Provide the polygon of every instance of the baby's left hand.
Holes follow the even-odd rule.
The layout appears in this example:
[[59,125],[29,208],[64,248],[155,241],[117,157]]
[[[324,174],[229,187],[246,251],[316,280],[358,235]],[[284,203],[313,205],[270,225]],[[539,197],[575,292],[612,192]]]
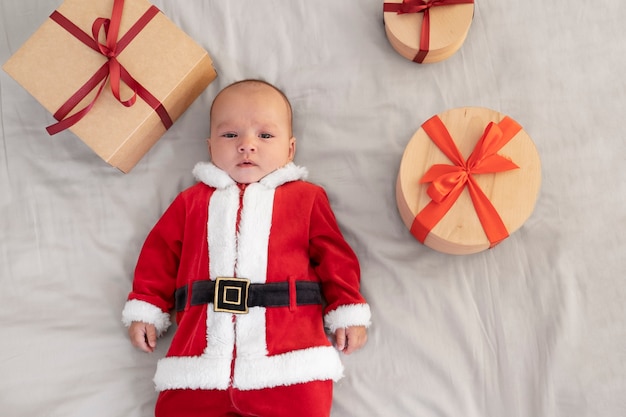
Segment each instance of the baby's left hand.
[[338,350],[346,354],[349,354],[359,349],[364,346],[367,340],[367,330],[365,326],[352,326],[345,328],[340,328],[335,331],[336,346]]

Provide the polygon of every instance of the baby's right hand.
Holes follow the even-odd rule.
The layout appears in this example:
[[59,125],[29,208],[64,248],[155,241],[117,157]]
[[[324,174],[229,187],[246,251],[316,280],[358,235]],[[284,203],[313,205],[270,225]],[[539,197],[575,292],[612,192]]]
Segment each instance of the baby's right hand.
[[155,326],[147,323],[134,321],[128,328],[128,332],[132,345],[145,352],[149,353],[154,351],[156,347],[157,332]]

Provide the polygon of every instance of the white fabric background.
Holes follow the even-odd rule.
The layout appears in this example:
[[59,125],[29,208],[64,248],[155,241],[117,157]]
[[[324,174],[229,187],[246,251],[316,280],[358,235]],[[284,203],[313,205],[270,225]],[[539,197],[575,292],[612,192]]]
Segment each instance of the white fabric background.
[[[150,417],[156,396],[151,381],[157,359],[164,356],[171,334],[160,340],[157,352],[148,356],[132,348],[119,318],[138,252],[149,229],[178,192],[193,183],[191,167],[205,156],[209,103],[220,88],[240,78],[261,77],[286,91],[295,109],[296,162],[309,168],[311,180],[326,187],[342,229],[363,262],[362,289],[373,309],[373,323],[366,348],[345,358],[346,377],[336,384],[333,416],[519,416],[614,417],[626,415],[626,237],[626,149],[623,124],[626,114],[626,4],[621,0],[594,2],[578,0],[477,0],[471,30],[461,50],[443,63],[417,65],[396,54],[385,37],[381,1],[277,0],[190,1],[154,0],[154,4],[211,53],[219,77],[128,175],[109,167],[68,131],[50,138],[43,128],[54,121],[49,113],[5,73],[0,71],[0,415],[14,417]],[[403,226],[395,206],[395,179],[404,147],[423,121],[435,114],[459,106],[484,106],[508,115],[520,123],[535,142],[542,160],[542,187],[535,211],[523,227],[494,249],[468,256],[442,255],[418,243]],[[61,0],[3,0],[0,4],[0,62],[4,63],[60,4]]]

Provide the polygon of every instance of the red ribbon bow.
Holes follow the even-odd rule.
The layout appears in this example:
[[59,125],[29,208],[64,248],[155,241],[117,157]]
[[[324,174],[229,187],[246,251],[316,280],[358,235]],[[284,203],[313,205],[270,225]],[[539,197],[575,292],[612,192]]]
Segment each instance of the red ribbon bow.
[[498,124],[490,122],[466,162],[439,116],[434,116],[422,125],[423,129],[444,154],[452,161],[455,165],[435,164],[420,178],[420,183],[430,183],[426,193],[433,199],[416,215],[410,231],[422,244],[430,231],[443,217],[453,205],[461,194],[465,186],[467,186],[472,202],[485,233],[492,247],[508,236],[508,231],[497,212],[474,178],[473,174],[494,173],[520,168],[509,159],[496,153],[505,145],[521,130],[521,126],[507,116]]
[[423,18],[420,39],[419,50],[413,60],[415,62],[422,63],[428,54],[429,48],[430,22],[430,9],[434,7],[450,5],[474,3],[474,0],[403,0],[403,3],[384,3],[383,8],[383,12],[396,12],[397,14],[416,13],[423,13]]
[[[159,12],[155,6],[151,6],[129,30],[121,39],[117,39],[125,0],[114,0],[111,18],[96,18],[92,26],[92,36],[86,33],[63,15],[57,11],[52,12],[50,18],[61,26],[83,43],[108,58],[106,63],[58,109],[54,116],[59,122],[47,127],[47,131],[51,135],[55,134],[72,126],[82,119],[92,108],[99,97],[109,78],[112,92],[115,98],[126,107],[130,107],[135,103],[137,95],[141,98],[156,111],[167,130],[173,123],[169,115],[159,100],[155,97],[130,75],[116,58],[124,49]],[[100,84],[95,96],[88,105],[71,116],[65,117],[99,84]],[[122,81],[132,89],[133,95],[127,100],[121,100],[120,85]],[[98,39],[102,29],[106,37],[106,44],[101,44]]]

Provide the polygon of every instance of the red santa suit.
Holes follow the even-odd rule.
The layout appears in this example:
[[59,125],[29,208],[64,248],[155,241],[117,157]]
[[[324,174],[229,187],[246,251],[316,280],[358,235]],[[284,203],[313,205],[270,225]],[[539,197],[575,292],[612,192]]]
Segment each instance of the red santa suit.
[[[292,163],[269,174],[258,182],[245,185],[238,184],[212,163],[200,163],[193,169],[198,183],[179,194],[149,234],[139,257],[132,289],[122,315],[126,326],[136,320],[154,324],[159,334],[165,332],[170,324],[170,311],[176,306],[177,329],[166,357],[158,362],[154,382],[157,390],[262,390],[317,381],[336,381],[342,377],[343,369],[338,353],[329,341],[324,326],[331,330],[356,325],[370,325],[370,309],[359,291],[359,268],[357,258],[341,234],[323,188],[305,181],[307,170]],[[214,310],[214,300],[194,304],[193,299],[201,296],[207,283],[213,285],[218,277],[237,277],[249,280],[250,288],[279,283],[287,288],[288,306],[249,306],[246,315]],[[318,283],[325,303],[299,305],[296,287]]]

